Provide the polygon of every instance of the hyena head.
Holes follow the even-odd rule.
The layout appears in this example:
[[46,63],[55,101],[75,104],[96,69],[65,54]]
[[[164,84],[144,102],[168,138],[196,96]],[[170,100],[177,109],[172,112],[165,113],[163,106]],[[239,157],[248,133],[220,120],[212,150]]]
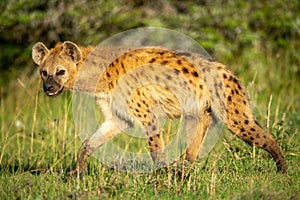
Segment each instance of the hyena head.
[[51,96],[55,96],[61,93],[64,88],[72,88],[77,72],[77,67],[81,61],[82,57],[81,51],[77,45],[71,42],[67,41],[66,42],[57,44],[54,48],[49,50],[43,43],[39,42],[34,45],[32,49],[32,57],[34,61],[39,67],[40,71],[40,75],[43,81],[43,88],[46,95]]

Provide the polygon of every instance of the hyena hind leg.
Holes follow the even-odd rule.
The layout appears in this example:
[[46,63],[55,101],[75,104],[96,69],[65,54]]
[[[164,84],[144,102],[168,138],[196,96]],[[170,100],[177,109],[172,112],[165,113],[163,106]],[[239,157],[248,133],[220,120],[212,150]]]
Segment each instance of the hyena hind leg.
[[154,116],[153,117],[149,117],[148,120],[143,122],[143,125],[145,129],[147,135],[148,145],[149,143],[149,148],[152,159],[156,165],[164,162],[166,158],[164,141],[163,138],[159,120]]
[[212,123],[212,118],[211,114],[210,109],[206,109],[200,113],[199,112],[200,116],[194,117],[196,118],[187,116],[186,119],[186,143],[187,147],[186,154],[186,159],[191,162],[192,162],[198,158],[200,151],[202,146],[203,140]]
[[252,145],[254,145],[265,150],[269,153],[270,153],[276,163],[277,167],[277,172],[281,172],[286,173],[287,171],[287,166],[278,144],[275,139],[273,139],[271,135],[265,132],[257,122],[253,119],[245,119],[242,125],[237,126],[233,127],[229,125],[229,128],[231,131],[233,133],[243,140]]

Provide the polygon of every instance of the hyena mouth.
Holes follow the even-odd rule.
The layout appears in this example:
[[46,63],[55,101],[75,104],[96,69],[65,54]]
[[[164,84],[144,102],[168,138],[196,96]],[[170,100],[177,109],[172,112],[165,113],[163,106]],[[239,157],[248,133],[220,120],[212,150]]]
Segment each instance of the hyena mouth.
[[58,90],[54,91],[48,91],[50,90],[45,91],[45,94],[50,97],[54,97],[58,95],[63,91],[64,87],[59,88]]

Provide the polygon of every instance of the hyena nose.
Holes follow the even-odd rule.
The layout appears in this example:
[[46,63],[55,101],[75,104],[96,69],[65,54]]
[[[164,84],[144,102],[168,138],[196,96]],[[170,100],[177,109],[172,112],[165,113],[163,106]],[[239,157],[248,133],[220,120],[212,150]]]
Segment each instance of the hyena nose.
[[48,91],[53,91],[54,90],[54,86],[50,84],[45,84],[45,90]]

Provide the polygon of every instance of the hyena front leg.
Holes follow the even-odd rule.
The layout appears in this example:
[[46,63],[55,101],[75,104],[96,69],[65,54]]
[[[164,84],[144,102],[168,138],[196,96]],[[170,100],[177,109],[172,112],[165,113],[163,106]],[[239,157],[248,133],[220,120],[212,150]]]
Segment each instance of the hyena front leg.
[[187,116],[185,117],[186,123],[186,143],[187,147],[186,154],[186,159],[191,162],[198,158],[203,141],[203,139],[211,125],[212,121],[212,119],[210,109],[206,109],[199,113],[201,115],[195,117]]
[[86,162],[89,156],[97,149],[121,132],[119,128],[115,123],[115,121],[111,120],[107,121],[106,120],[94,134],[84,141],[79,151],[77,159],[76,169],[72,170],[70,173],[75,176],[82,176],[86,166]]
[[84,141],[79,151],[77,159],[76,169],[72,170],[70,174],[75,176],[79,175],[81,176],[85,170],[86,162],[89,156],[97,149],[121,132],[121,130],[118,125],[117,125],[112,113],[110,105],[109,100],[101,99],[100,98],[95,100],[97,104],[101,110],[105,118],[105,120],[94,134]]
[[164,142],[161,129],[159,120],[155,117],[154,116],[149,118],[148,122],[144,124],[145,131],[146,131],[149,148],[152,159],[156,164],[158,164],[162,162],[166,159],[164,150]]

